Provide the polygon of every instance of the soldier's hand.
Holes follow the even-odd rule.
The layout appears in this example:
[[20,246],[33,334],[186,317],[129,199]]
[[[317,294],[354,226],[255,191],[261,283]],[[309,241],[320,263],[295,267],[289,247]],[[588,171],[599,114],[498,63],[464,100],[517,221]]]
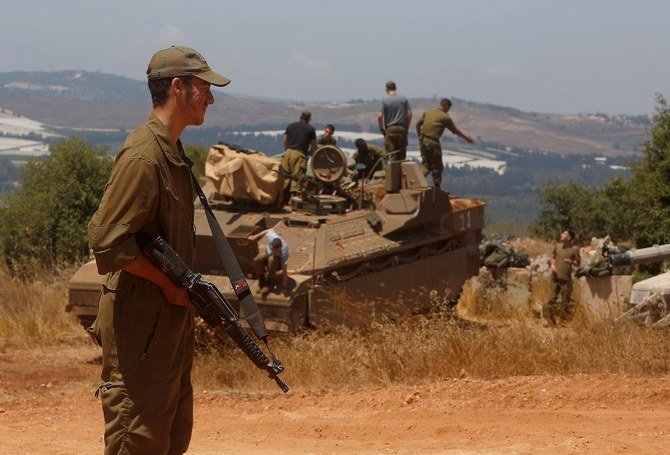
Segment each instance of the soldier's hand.
[[175,286],[172,286],[168,289],[162,289],[163,293],[167,300],[170,304],[188,307],[192,304],[187,290],[183,288],[179,288]]

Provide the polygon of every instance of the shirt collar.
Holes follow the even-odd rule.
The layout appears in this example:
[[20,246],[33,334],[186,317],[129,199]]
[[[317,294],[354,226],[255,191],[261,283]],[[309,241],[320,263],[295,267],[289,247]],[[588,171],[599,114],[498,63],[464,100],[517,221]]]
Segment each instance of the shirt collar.
[[180,140],[175,144],[172,140],[167,129],[157,116],[152,113],[147,120],[146,124],[154,135],[166,157],[171,163],[177,166],[183,165],[185,164],[191,167],[193,163],[185,154]]

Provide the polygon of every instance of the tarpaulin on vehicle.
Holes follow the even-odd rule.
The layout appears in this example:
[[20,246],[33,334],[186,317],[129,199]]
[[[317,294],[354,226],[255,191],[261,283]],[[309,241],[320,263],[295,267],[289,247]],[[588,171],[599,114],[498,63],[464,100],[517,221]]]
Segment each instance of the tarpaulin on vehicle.
[[278,203],[283,189],[284,178],[280,171],[280,161],[266,156],[260,153],[226,145],[220,144],[211,147],[206,161],[205,175],[214,185],[217,195],[238,200],[252,201],[264,205],[273,205]]

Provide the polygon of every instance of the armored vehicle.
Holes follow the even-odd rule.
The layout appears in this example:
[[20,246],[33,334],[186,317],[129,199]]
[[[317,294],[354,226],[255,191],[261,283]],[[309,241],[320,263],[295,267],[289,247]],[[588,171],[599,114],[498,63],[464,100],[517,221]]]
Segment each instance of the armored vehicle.
[[[478,246],[482,237],[485,204],[480,200],[454,197],[429,185],[417,163],[410,161],[391,161],[383,171],[370,175],[356,168],[362,178],[356,179],[344,153],[335,146],[321,146],[311,157],[311,177],[304,181],[305,191],[286,199],[282,190],[286,178],[277,159],[255,152],[221,144],[212,147],[207,158],[204,190],[250,284],[269,330],[292,331],[304,326],[331,324],[363,325],[398,314],[426,309],[431,302],[456,298],[465,280],[476,274],[479,268]],[[259,244],[249,238],[270,227],[291,247],[288,265],[290,293],[272,292],[263,299],[253,274],[252,260],[259,253]],[[235,295],[224,273],[203,209],[197,207],[195,218],[197,256],[195,269],[215,284],[234,303]],[[83,325],[92,322],[96,314],[101,279],[93,261],[81,267],[70,281],[68,310],[77,313]]]

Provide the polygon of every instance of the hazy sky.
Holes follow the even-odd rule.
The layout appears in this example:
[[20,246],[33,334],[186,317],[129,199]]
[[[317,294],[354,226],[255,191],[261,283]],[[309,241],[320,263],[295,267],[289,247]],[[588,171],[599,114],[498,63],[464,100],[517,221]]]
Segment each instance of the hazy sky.
[[143,80],[148,60],[155,50],[174,44],[190,45],[201,51],[213,68],[232,79],[229,92],[275,98],[313,100],[340,100],[381,98],[386,80],[396,80],[400,92],[408,96],[446,96],[545,112],[596,112],[637,114],[653,112],[655,92],[670,96],[670,1],[557,0],[426,0],[402,1],[330,0],[202,1],[54,0],[48,1],[6,0],[0,10],[0,71],[81,69],[108,72]]

